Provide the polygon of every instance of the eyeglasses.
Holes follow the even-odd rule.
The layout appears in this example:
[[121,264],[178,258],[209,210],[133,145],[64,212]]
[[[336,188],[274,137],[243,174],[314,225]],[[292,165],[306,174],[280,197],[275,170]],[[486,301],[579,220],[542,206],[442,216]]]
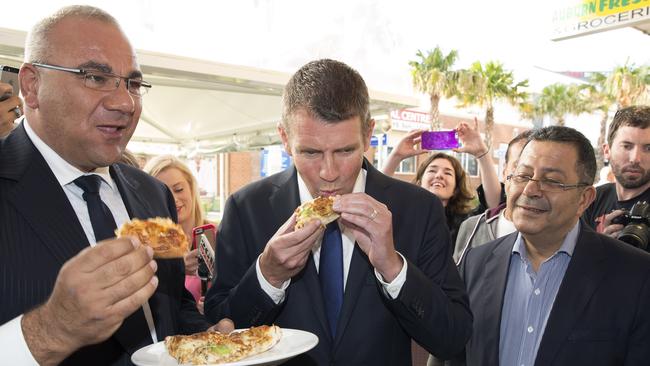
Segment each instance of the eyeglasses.
[[35,66],[60,71],[72,73],[84,77],[84,85],[90,89],[101,91],[111,91],[115,90],[119,87],[121,80],[125,80],[129,94],[138,97],[140,97],[148,92],[152,85],[145,81],[134,78],[130,78],[110,73],[93,70],[79,69],[71,68],[39,63],[31,63]]
[[534,179],[530,176],[525,174],[511,174],[506,177],[514,184],[519,186],[523,186],[527,185],[531,181],[537,183],[538,188],[540,191],[551,192],[559,192],[591,185],[587,183],[567,184],[561,183],[557,181],[550,179]]

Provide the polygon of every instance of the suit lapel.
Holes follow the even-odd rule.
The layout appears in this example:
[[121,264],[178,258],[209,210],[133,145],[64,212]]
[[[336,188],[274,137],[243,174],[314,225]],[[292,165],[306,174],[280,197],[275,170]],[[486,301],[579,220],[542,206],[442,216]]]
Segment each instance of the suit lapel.
[[334,352],[341,342],[347,326],[354,312],[355,306],[360,295],[366,279],[370,274],[371,266],[364,252],[355,244],[352,256],[346,284],[341,312],[337,325],[337,333],[334,342]]
[[[0,175],[18,181],[15,191],[8,193],[8,200],[30,225],[43,244],[48,248],[57,264],[57,268],[89,245],[87,238],[71,205],[65,193],[42,156],[28,138],[22,124],[5,142],[5,149],[2,154],[4,158],[1,164],[3,170]],[[12,166],[6,165],[4,161],[13,157],[17,159]]]
[[118,164],[115,164],[110,167],[110,173],[117,186],[130,218],[149,218],[155,216],[153,211],[150,205],[147,201],[142,199],[142,195],[138,193],[139,186],[138,182],[125,176],[124,173]]
[[550,313],[540,345],[535,364],[540,365],[550,364],[560,348],[565,344],[567,338],[573,329],[578,319],[607,272],[600,268],[602,263],[606,258],[603,244],[597,234],[581,224],[581,232],[575,248],[573,256],[570,262]]
[[488,345],[493,345],[492,349],[484,350],[494,364],[498,364],[499,355],[500,329],[502,311],[512,248],[517,237],[517,231],[507,236],[501,244],[495,247],[493,251],[485,262],[484,276],[485,282],[476,298],[482,299],[481,307],[485,310],[484,325],[480,326],[483,329],[495,330],[485,333],[486,340],[481,344]]

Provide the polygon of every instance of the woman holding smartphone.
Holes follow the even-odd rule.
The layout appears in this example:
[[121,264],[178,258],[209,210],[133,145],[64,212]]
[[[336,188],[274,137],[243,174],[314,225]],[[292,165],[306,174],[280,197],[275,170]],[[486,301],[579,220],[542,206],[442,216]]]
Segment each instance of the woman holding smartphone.
[[[192,240],[194,228],[208,223],[205,219],[203,211],[200,204],[198,185],[196,179],[185,163],[173,156],[169,155],[154,157],[144,166],[144,171],[166,184],[174,196],[178,218],[178,222],[181,226],[189,241]],[[203,313],[203,300],[201,294],[201,280],[197,275],[197,271],[199,266],[198,259],[198,249],[193,249],[184,256],[186,278],[185,283],[186,288],[191,292],[195,299],[200,312]]]
[[[476,210],[474,202],[474,192],[470,187],[466,174],[458,160],[454,157],[439,151],[425,159],[419,166],[413,183],[417,184],[438,196],[445,208],[448,229],[450,229],[452,250],[461,223]],[[489,149],[482,140],[478,128],[478,122],[475,118],[473,127],[463,121],[455,128],[462,146],[452,151],[470,153],[477,159],[481,172],[482,189],[479,190],[479,198],[484,191],[485,200],[481,200],[481,206],[488,206],[477,208],[482,212],[488,207],[496,207],[504,197],[496,172],[493,167],[493,161],[489,153]],[[400,140],[388,157],[382,171],[386,175],[393,176],[396,169],[400,162],[406,158],[431,152],[420,148],[421,136],[424,130],[416,130],[410,132]]]

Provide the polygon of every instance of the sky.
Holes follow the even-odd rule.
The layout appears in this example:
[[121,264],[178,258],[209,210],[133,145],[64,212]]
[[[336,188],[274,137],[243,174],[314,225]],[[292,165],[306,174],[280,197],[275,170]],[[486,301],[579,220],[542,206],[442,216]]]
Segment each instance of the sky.
[[[111,1],[85,1],[90,5],[101,7],[116,17],[136,48],[231,64],[236,64],[291,73],[307,62],[319,58],[334,58],[347,63],[359,71],[371,89],[402,95],[415,95],[411,82],[408,61],[414,60],[417,50],[427,51],[439,45],[445,52],[455,48],[459,53],[458,67],[466,67],[475,61],[501,60],[506,69],[513,70],[516,80],[529,79],[532,91],[536,91],[553,82],[566,79],[541,70],[562,71],[607,71],[627,62],[637,65],[650,64],[650,37],[630,27],[556,42],[550,39],[553,12],[579,0],[496,0],[490,1],[468,0],[463,1],[415,0],[222,0],[208,1],[188,0],[180,1],[158,0],[115,0]],[[54,0],[35,0],[27,2],[14,2],[11,9],[21,17],[0,16],[0,27],[27,31],[34,22],[62,6],[78,2]],[[497,110],[496,119],[519,120],[518,114],[503,116]]]
[[[107,10],[119,20],[136,48],[191,57],[232,64],[238,64],[291,73],[308,61],[324,57],[339,59],[358,69],[372,89],[407,95],[413,93],[407,61],[414,60],[417,50],[429,50],[438,45],[446,51],[453,49],[459,50],[458,67],[465,67],[476,61],[498,60],[514,72],[517,79],[530,78],[535,70],[543,69],[555,71],[606,71],[627,61],[638,64],[650,64],[650,36],[629,28],[556,42],[550,40],[552,12],[576,0],[495,0],[491,1],[377,0],[268,0],[198,1],[117,0],[113,1],[85,1]],[[27,30],[33,22],[63,5],[78,3],[74,1],[40,1],[16,2],[11,6],[20,17],[0,17],[0,27]]]

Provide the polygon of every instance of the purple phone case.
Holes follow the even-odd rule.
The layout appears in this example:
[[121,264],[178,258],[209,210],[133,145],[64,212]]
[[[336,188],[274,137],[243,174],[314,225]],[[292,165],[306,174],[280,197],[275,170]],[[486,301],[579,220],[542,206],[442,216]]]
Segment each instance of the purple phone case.
[[440,150],[451,149],[459,147],[460,145],[456,135],[456,131],[452,130],[450,131],[426,131],[422,133],[421,138],[421,145],[423,149],[432,150]]

